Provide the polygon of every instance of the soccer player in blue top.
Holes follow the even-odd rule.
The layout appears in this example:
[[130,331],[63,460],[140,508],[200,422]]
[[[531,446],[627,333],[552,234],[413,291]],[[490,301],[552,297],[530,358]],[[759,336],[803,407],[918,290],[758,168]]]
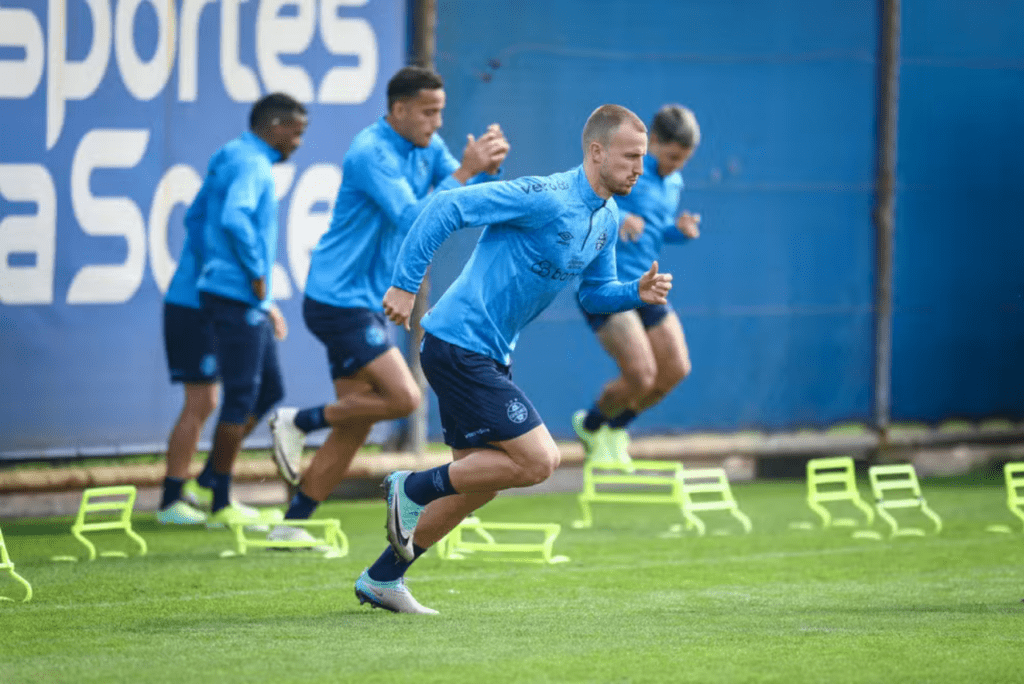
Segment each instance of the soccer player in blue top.
[[[573,427],[584,445],[590,462],[612,464],[629,469],[628,438],[626,427],[643,411],[658,403],[689,374],[692,365],[680,320],[669,303],[644,305],[635,310],[608,315],[583,312],[589,325],[620,370],[620,375],[608,383],[591,409],[578,411],[573,417]],[[683,242],[699,237],[700,216],[678,211],[683,184],[681,170],[700,143],[700,130],[697,120],[691,110],[676,104],[661,107],[652,120],[648,153],[644,161],[644,173],[630,195],[619,202],[622,222],[616,253],[619,280],[635,278],[659,255],[663,242]]]
[[[202,310],[197,284],[200,268],[203,261],[203,233],[206,222],[206,209],[214,168],[212,163],[203,184],[187,210],[184,220],[186,233],[180,257],[164,298],[163,311],[163,327],[166,356],[172,383],[184,385],[184,401],[182,409],[168,440],[166,473],[157,519],[160,523],[195,524],[206,522],[207,516],[197,508],[202,499],[210,499],[209,490],[214,483],[212,458],[208,458],[204,469],[196,478],[197,488],[187,483],[189,467],[204,425],[217,406],[218,398],[218,376],[212,323]],[[284,339],[287,333],[286,323],[278,308],[272,305],[268,308],[276,339]],[[236,501],[236,506],[254,516],[259,513]],[[247,422],[250,429],[257,424],[254,419]],[[214,156],[212,162],[221,158]]]
[[392,283],[383,301],[386,314],[395,323],[407,324],[416,292],[435,251],[452,231],[469,226],[487,225],[461,274],[423,319],[422,368],[438,399],[445,442],[453,449],[453,463],[421,472],[399,471],[386,477],[388,547],[354,585],[358,600],[396,612],[434,613],[413,599],[404,584],[403,575],[413,561],[500,490],[537,484],[548,478],[560,462],[560,451],[527,396],[511,381],[510,357],[522,328],[542,312],[569,282],[580,277],[580,300],[589,311],[608,313],[632,309],[645,303],[664,304],[672,276],[658,273],[656,261],[640,278],[629,282],[617,282],[614,250],[619,222],[614,196],[627,195],[640,176],[647,146],[646,127],[631,111],[616,105],[603,105],[590,116],[582,132],[583,164],[564,173],[481,185],[437,194],[417,219],[402,246]]
[[223,386],[222,404],[210,454],[213,501],[208,525],[222,525],[234,522],[256,522],[250,512],[233,505],[230,499],[231,472],[242,442],[255,423],[283,397],[283,386],[269,314],[272,270],[275,262],[278,239],[278,207],[271,165],[285,160],[300,146],[307,123],[306,109],[299,102],[284,94],[274,92],[255,103],[250,113],[250,130],[218,150],[211,160],[201,199],[204,214],[201,269],[197,284],[202,308],[211,321],[217,363]]
[[[510,147],[495,123],[477,140],[470,134],[460,164],[439,136],[445,100],[442,79],[431,70],[414,66],[400,69],[387,83],[388,113],[356,135],[344,158],[342,183],[334,206],[331,226],[313,250],[303,305],[304,320],[312,333],[324,344],[337,399],[333,404],[302,409],[280,408],[270,417],[275,456],[284,478],[299,486],[285,517],[305,520],[336,487],[376,421],[405,417],[421,402],[421,392],[400,350],[392,344],[381,301],[390,282],[401,242],[422,208],[431,189],[443,190],[494,178]],[[333,428],[299,482],[299,462],[306,433],[326,426]],[[268,538],[311,541],[310,535],[299,526],[278,525]]]

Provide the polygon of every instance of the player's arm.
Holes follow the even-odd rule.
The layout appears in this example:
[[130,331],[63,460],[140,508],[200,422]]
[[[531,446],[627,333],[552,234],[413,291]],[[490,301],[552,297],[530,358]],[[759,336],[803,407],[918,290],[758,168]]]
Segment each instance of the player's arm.
[[253,165],[241,164],[237,168],[237,173],[227,189],[224,205],[221,214],[221,224],[232,242],[240,264],[253,284],[253,290],[259,300],[265,299],[265,285],[269,267],[260,248],[256,223],[256,213],[262,193],[267,190],[267,180]]
[[392,151],[382,147],[361,149],[355,153],[346,156],[343,167],[345,177],[356,188],[369,196],[389,220],[393,224],[403,233],[407,231],[426,204],[428,198],[417,199],[412,187],[401,171],[401,164]]
[[523,178],[515,181],[488,183],[459,188],[432,195],[426,206],[414,222],[400,248],[391,287],[384,297],[384,311],[395,324],[407,326],[415,294],[436,251],[451,233],[462,228],[500,223],[521,225],[527,229],[537,222],[536,217],[550,214],[545,209],[555,201],[552,194],[526,192],[530,184],[529,179]]
[[636,308],[644,302],[640,299],[636,281],[623,283],[617,280],[617,273],[615,251],[617,240],[613,232],[612,237],[591,263],[582,271],[578,297],[581,305],[588,313],[614,313]]

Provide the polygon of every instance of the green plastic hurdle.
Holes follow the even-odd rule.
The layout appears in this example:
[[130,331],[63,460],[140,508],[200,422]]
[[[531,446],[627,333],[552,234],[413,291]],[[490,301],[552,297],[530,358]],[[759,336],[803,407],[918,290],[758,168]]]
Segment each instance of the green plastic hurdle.
[[[683,494],[682,465],[676,462],[647,460],[631,460],[626,464],[611,464],[587,463],[584,467],[583,491],[577,496],[582,518],[573,522],[573,527],[579,529],[591,528],[593,524],[591,504],[596,503],[663,504],[676,505],[683,513],[686,501]],[[599,490],[598,486],[605,485],[657,487],[657,491],[613,491]]]
[[[687,527],[696,527],[698,535],[703,536],[706,532],[706,525],[695,513],[711,511],[726,511],[739,521],[746,534],[752,531],[751,519],[739,509],[731,490],[726,473],[723,468],[704,468],[702,469],[683,469],[679,476],[682,482],[683,514],[687,521]],[[703,498],[711,494],[711,499]]]
[[[900,528],[898,521],[888,511],[898,509],[917,508],[934,523],[936,534],[942,530],[942,519],[929,507],[922,494],[914,467],[909,464],[871,466],[868,472],[872,490],[876,500],[876,506],[879,514],[891,527],[891,536],[924,535],[925,531],[919,528],[909,527]],[[904,491],[903,498],[889,498],[890,493]]]
[[349,549],[349,542],[341,527],[339,519],[290,520],[276,521],[289,526],[304,528],[308,530],[317,529],[321,530],[321,537],[313,536],[313,541],[289,540],[268,540],[265,536],[261,538],[254,538],[246,537],[246,528],[251,527],[251,523],[234,523],[230,525],[235,538],[237,553],[245,556],[249,548],[295,548],[299,549],[320,546],[328,547],[328,551],[323,554],[325,558],[341,558],[347,556]]
[[1010,511],[1024,523],[1024,490],[1024,462],[1017,462],[1013,463],[1006,463],[1004,467],[1004,472],[1007,491],[1007,504]]
[[[8,553],[2,531],[0,531],[0,570],[6,570],[14,580],[22,584],[27,592],[22,602],[28,602],[33,597],[33,592],[31,584],[23,577],[16,572],[14,568],[14,564]],[[0,595],[0,601],[14,601],[14,599]]]
[[[464,560],[468,555],[479,552],[500,554],[502,560],[511,561],[553,564],[567,562],[571,560],[566,556],[553,554],[553,545],[561,530],[561,525],[556,523],[532,523],[484,522],[474,516],[466,518],[436,545],[438,553],[443,560]],[[496,540],[492,532],[541,532],[544,538],[539,542],[505,542]],[[475,537],[475,541],[467,538],[465,533],[472,533]],[[540,553],[540,558],[532,555]]]
[[[84,490],[80,507],[71,529],[73,536],[87,548],[90,562],[98,556],[95,545],[83,535],[87,532],[121,530],[140,547],[140,555],[146,555],[148,548],[145,540],[132,529],[131,518],[137,492],[135,487],[130,485],[91,488]],[[86,518],[91,514],[117,514],[116,520],[106,520],[95,522],[87,522]],[[118,551],[105,551],[98,555],[105,557],[127,557],[126,553]],[[94,501],[94,498],[125,497],[120,501]],[[73,557],[56,557],[62,560],[68,559],[77,560]]]
[[864,513],[867,525],[871,525],[874,519],[874,511],[860,496],[856,483],[853,458],[849,456],[818,458],[809,460],[807,464],[807,505],[821,518],[823,529],[833,526],[857,526],[859,522],[850,518],[834,518],[832,514],[823,504],[844,501],[851,503]]

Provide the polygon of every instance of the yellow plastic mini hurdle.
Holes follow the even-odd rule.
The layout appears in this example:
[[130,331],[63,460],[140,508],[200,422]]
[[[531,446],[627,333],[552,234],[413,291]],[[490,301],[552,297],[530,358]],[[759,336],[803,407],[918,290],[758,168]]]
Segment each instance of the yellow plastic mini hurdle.
[[705,468],[703,469],[683,469],[679,476],[682,482],[683,512],[688,528],[695,527],[699,535],[703,536],[706,532],[706,526],[702,519],[696,515],[697,512],[726,511],[739,521],[746,534],[752,531],[751,519],[739,509],[731,490],[725,470],[721,468]]
[[[683,493],[682,464],[677,462],[648,460],[631,460],[625,464],[610,464],[588,463],[584,466],[583,491],[577,496],[582,518],[573,522],[573,527],[579,529],[589,528],[593,526],[592,503],[663,504],[675,505],[685,514],[686,499]],[[641,487],[647,490],[629,491],[608,491],[605,486],[624,486],[634,488]]]
[[[8,553],[2,531],[0,531],[0,570],[6,570],[14,580],[22,584],[26,590],[26,594],[22,601],[27,602],[32,598],[33,592],[31,584],[23,577],[16,572],[14,568],[14,564]],[[0,595],[0,601],[14,601],[14,599]]]
[[[554,564],[566,562],[570,560],[567,556],[553,555],[553,545],[561,530],[561,525],[556,523],[532,523],[484,522],[474,516],[466,518],[436,545],[440,558],[448,560],[460,560],[477,552],[499,554],[501,560],[510,561]],[[497,541],[491,532],[505,533],[541,532],[544,538],[539,542],[513,542]],[[466,533],[474,534],[475,540],[467,539]]]
[[[916,472],[911,464],[871,466],[868,472],[872,490],[876,500],[876,505],[879,515],[891,526],[891,536],[924,535],[925,531],[919,528],[908,527],[900,528],[898,521],[888,511],[898,509],[917,508],[934,523],[936,534],[942,530],[942,519],[928,506],[921,492]],[[903,498],[892,498],[893,492],[903,492]]]
[[1005,463],[1004,470],[1007,492],[1007,504],[1010,511],[1024,522],[1024,489],[1024,462],[1017,462],[1013,463]]
[[873,524],[874,511],[860,496],[856,483],[853,458],[849,456],[810,459],[807,464],[807,505],[821,518],[823,529],[833,526],[857,526],[858,522],[851,518],[835,518],[824,504],[842,501],[848,502],[864,513],[867,525]]
[[[340,519],[321,519],[299,520],[288,519],[280,523],[285,525],[304,528],[311,531],[312,541],[290,540],[268,540],[265,535],[261,538],[246,537],[246,528],[249,523],[234,523],[230,525],[235,537],[237,551],[238,555],[245,555],[249,548],[302,549],[314,548],[318,546],[329,547],[323,555],[327,558],[341,558],[347,556],[349,551],[349,541],[341,528]],[[317,537],[311,530],[319,530],[321,536]]]
[[[73,536],[87,548],[90,562],[98,556],[95,545],[83,535],[87,532],[121,530],[140,547],[140,555],[146,555],[148,548],[145,540],[132,529],[131,518],[137,492],[133,485],[90,488],[84,490],[80,507],[71,529]],[[86,521],[90,514],[107,515],[113,514],[117,516],[114,520],[107,519],[93,522]],[[126,553],[119,551],[105,551],[98,554],[103,557],[127,557]],[[74,557],[56,557],[60,559],[74,559]],[[124,497],[120,500],[109,500],[114,497]]]

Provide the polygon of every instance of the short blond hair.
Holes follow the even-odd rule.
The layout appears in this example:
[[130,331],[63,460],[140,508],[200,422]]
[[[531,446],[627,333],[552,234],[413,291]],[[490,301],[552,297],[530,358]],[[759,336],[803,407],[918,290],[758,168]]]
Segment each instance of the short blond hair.
[[582,133],[582,147],[585,152],[591,142],[597,142],[603,146],[607,146],[613,134],[625,123],[629,123],[639,132],[646,134],[647,128],[641,119],[634,113],[628,109],[619,105],[607,104],[599,107],[589,116]]

